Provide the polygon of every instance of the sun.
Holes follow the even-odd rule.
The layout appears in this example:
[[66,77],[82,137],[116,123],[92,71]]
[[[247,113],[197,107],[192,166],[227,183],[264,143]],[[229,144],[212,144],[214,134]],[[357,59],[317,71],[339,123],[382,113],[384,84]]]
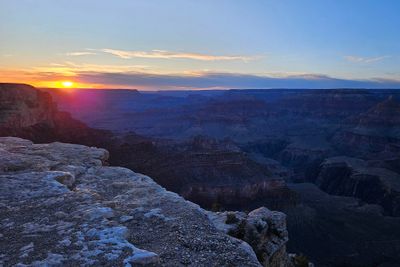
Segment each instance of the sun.
[[73,82],[69,81],[62,81],[61,84],[64,88],[70,88],[75,84]]

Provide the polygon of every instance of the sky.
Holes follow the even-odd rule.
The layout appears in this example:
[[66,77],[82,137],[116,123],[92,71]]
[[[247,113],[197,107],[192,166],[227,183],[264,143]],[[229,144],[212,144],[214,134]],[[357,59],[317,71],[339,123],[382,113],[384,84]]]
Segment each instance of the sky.
[[393,0],[201,0],[38,0],[0,0],[0,82],[22,82],[41,87],[130,88],[145,90],[182,89],[271,88],[400,88],[400,1]]

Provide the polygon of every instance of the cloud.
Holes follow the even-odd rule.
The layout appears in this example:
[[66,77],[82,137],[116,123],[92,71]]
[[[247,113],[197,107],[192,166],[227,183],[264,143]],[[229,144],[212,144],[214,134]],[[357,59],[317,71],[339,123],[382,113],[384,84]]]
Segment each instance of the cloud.
[[193,89],[257,89],[280,88],[299,89],[303,88],[316,89],[345,88],[396,89],[400,89],[400,77],[395,77],[391,79],[377,78],[361,80],[336,78],[321,74],[305,73],[269,73],[260,75],[237,73],[212,72],[204,71],[176,73],[177,74],[160,73],[156,73],[150,67],[137,65],[128,66],[114,65],[78,64],[73,62],[67,62],[63,63],[55,63],[45,67],[38,67],[24,70],[0,69],[0,76],[7,77],[7,81],[23,81],[28,83],[32,82],[35,84],[49,84],[50,81],[58,81],[66,79],[73,80],[75,83],[102,88],[136,88],[144,90]]
[[357,63],[371,63],[380,61],[385,59],[390,58],[390,56],[386,56],[372,57],[363,57],[353,56],[349,55],[344,57],[347,61]]
[[34,72],[43,73],[52,73],[64,75],[69,76],[74,76],[80,72],[94,72],[121,73],[137,71],[144,72],[150,67],[143,65],[110,65],[94,64],[80,63],[76,63],[69,61],[62,63],[51,63],[50,66],[36,67],[32,69]]
[[218,61],[237,60],[248,61],[253,60],[260,57],[254,56],[228,55],[213,55],[197,53],[175,52],[168,51],[162,50],[140,51],[131,51],[111,49],[106,48],[104,49],[89,49],[92,51],[99,51],[113,55],[124,59],[139,58],[162,59],[185,59],[205,61]]
[[195,75],[179,75],[153,74],[136,72],[130,73],[108,73],[86,72],[84,73],[79,73],[76,77],[80,82],[87,83],[110,85],[126,86],[130,88],[136,86],[141,88],[156,89],[198,89],[221,88],[232,89],[236,88],[241,89],[270,88],[291,88],[295,89],[304,88],[322,89],[335,88],[400,88],[400,80],[375,79],[371,80],[351,80],[335,78],[324,75],[314,74],[298,75],[276,78],[276,77],[229,73],[198,73]]
[[97,54],[93,52],[83,51],[81,52],[70,52],[65,54],[68,56],[80,56],[91,55],[95,55]]

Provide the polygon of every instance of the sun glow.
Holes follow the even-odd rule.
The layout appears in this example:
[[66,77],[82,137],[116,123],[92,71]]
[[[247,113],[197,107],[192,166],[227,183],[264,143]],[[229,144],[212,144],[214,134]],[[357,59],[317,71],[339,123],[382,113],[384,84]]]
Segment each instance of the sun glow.
[[70,81],[62,81],[61,83],[62,87],[66,88],[70,88],[73,87],[74,83]]

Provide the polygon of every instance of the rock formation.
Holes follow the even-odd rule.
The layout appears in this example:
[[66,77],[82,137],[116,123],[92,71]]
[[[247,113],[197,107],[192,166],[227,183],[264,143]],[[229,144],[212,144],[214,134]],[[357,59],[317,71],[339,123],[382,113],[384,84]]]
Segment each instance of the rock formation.
[[271,211],[264,207],[263,207],[246,214],[242,212],[227,212],[209,213],[210,218],[218,229],[226,233],[245,241],[253,247],[256,254],[261,263],[265,266],[277,267],[286,266],[294,266],[286,253],[286,244],[288,240],[288,233],[286,227],[286,215],[280,212]]
[[368,204],[353,197],[331,195],[319,189],[315,184],[307,183],[298,183],[294,184],[288,184],[289,188],[300,194],[301,204],[283,211],[287,216],[287,224],[290,237],[287,247],[289,252],[299,251],[305,255],[317,266],[363,266],[367,267],[382,266],[397,266],[400,261],[400,256],[398,252],[400,247],[400,217],[383,216],[381,206],[373,204]]
[[360,199],[370,204],[377,204],[383,207],[386,214],[393,216],[400,216],[400,175],[387,169],[374,167],[369,166],[366,161],[359,159],[347,157],[334,157],[326,159],[323,163],[318,177],[316,183],[321,189],[330,194],[355,197]]
[[385,100],[377,104],[365,112],[348,120],[352,126],[339,131],[334,138],[335,143],[342,151],[357,157],[361,157],[373,159],[376,158],[390,158],[397,157],[400,153],[400,103],[391,96]]
[[[266,204],[272,208],[277,208],[282,199],[292,199],[296,198],[287,188],[283,178],[271,173],[269,167],[252,160],[231,141],[220,142],[202,135],[183,142],[155,139],[140,136],[134,133],[117,134],[106,131],[91,128],[79,121],[74,119],[66,112],[60,112],[49,93],[24,84],[0,84],[0,119],[0,136],[15,136],[42,143],[58,141],[106,148],[112,154],[109,161],[111,165],[127,167],[134,170],[151,176],[156,182],[169,190],[177,193],[207,208],[211,208],[214,203],[222,204],[224,208],[232,208],[237,209],[243,204],[252,203],[252,209]],[[122,90],[114,90],[108,95],[97,90],[89,90],[75,95],[71,93],[63,96],[68,100],[66,105],[80,111],[99,110],[105,113],[110,104],[118,103],[119,107],[114,109],[128,108],[130,101],[147,96],[136,91]],[[53,94],[56,99],[62,98],[60,94]],[[230,105],[228,109],[233,109],[234,105]],[[114,113],[111,107],[108,113]]]
[[69,113],[59,111],[56,104],[49,93],[37,89],[29,85],[21,84],[12,84],[0,83],[0,136],[16,136],[42,143],[56,141],[94,145],[103,143],[111,137],[111,133],[105,131],[89,128],[83,123],[72,118]]
[[165,143],[159,140],[155,142],[144,141],[138,144],[128,140],[120,144],[117,150],[111,148],[110,152],[113,156],[111,160],[112,165],[124,166],[149,175],[161,185],[206,208],[211,208],[213,204],[220,204],[226,209],[248,208],[250,203],[255,204],[250,208],[256,208],[263,204],[275,209],[279,203],[284,203],[280,200],[296,198],[289,191],[283,178],[271,172],[269,167],[251,160],[247,154],[228,142],[224,143],[205,137],[199,136],[184,142]]
[[0,84],[0,99],[1,107],[0,122],[1,128],[15,129],[28,127],[40,123],[53,123],[53,117],[56,106],[51,100],[50,94],[39,91],[28,85],[18,84]]
[[[27,140],[11,137],[1,137],[0,142],[0,231],[0,265],[7,266],[67,265],[72,266],[83,265],[132,266],[261,266],[250,246],[241,240],[231,237],[216,228],[206,212],[198,206],[159,186],[150,178],[125,168],[104,166],[108,157],[108,152],[103,149],[63,143],[35,144]],[[261,208],[247,215],[244,240],[251,241],[257,252],[268,253],[261,259],[268,259],[266,266],[282,266],[286,259],[285,246],[287,239],[284,215]],[[250,239],[250,235],[256,234],[256,239]]]

